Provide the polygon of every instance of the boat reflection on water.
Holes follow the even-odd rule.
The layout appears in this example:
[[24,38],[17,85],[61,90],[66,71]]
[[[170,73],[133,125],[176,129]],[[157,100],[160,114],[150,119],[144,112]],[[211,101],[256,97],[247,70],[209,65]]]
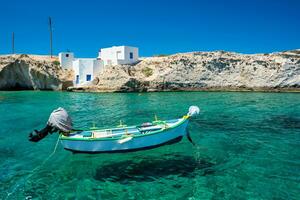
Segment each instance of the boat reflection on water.
[[108,181],[117,182],[125,184],[131,181],[140,182],[147,181],[149,182],[154,181],[158,178],[170,176],[176,176],[192,178],[196,176],[197,173],[204,175],[215,173],[213,169],[214,164],[204,159],[198,160],[192,156],[178,155],[169,155],[171,156],[162,155],[160,158],[156,157],[146,157],[118,162],[112,162],[108,164],[103,165],[103,164],[96,169],[96,173],[94,179],[101,181]]

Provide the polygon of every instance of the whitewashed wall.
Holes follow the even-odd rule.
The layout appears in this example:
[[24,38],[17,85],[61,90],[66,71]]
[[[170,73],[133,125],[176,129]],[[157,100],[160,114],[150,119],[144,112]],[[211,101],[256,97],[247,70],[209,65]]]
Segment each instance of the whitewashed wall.
[[[137,62],[139,58],[139,53],[138,48],[134,47],[125,46],[125,61],[130,64]],[[133,59],[130,59],[129,54],[130,56],[130,52],[134,53],[133,54]]]
[[[94,59],[90,59],[84,58],[86,59],[76,59],[73,63],[73,69],[75,73],[74,80],[74,85],[80,85],[90,82],[88,81],[87,80],[87,75],[91,75],[91,81],[95,78],[98,73],[103,69],[103,62],[100,60]],[[79,83],[76,83],[76,78],[78,74],[79,76]]]
[[72,69],[73,65],[74,57],[74,53],[68,52],[63,52],[59,53],[59,58],[60,66],[64,69]]
[[[113,46],[115,47],[105,48],[101,49],[101,52],[99,52],[99,58],[104,61],[104,66],[109,65],[127,64],[131,64],[137,62],[139,57],[138,52],[138,48],[134,47],[124,46]],[[133,54],[133,58],[131,60],[130,57],[130,52],[134,53]]]

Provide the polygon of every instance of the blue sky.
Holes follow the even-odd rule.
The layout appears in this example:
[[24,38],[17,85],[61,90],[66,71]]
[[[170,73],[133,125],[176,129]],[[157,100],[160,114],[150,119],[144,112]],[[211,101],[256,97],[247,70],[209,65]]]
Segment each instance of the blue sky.
[[270,52],[300,48],[300,1],[296,0],[202,0],[150,0],[129,0],[125,1],[113,0],[87,0],[83,1],[73,0],[54,0],[50,1],[34,0],[1,0],[0,25],[0,54],[6,54],[11,52],[11,33],[15,31],[15,48],[17,53],[49,54],[48,16],[52,16],[54,33],[53,38],[54,53],[69,50],[75,52],[76,57],[95,57],[99,48],[117,45],[139,46],[141,56],[150,56],[156,54],[170,54],[180,52],[222,50],[234,51],[244,53]]

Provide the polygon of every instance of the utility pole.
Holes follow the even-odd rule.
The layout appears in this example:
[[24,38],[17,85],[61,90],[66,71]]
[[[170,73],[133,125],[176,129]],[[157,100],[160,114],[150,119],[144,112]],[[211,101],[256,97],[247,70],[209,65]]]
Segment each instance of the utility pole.
[[52,43],[52,21],[50,16],[49,18],[49,24],[50,38],[50,57],[52,58],[53,53],[53,49],[51,48],[53,48]]
[[14,42],[15,39],[14,32],[12,32],[12,54],[15,54],[15,46],[14,48],[15,44],[15,40]]

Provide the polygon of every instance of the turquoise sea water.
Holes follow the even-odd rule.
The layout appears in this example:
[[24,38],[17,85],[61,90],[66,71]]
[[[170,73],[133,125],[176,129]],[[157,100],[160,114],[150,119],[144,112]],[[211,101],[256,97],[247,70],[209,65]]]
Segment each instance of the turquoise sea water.
[[[300,199],[300,94],[292,93],[250,93],[228,92],[200,92],[107,94],[23,91],[21,92],[0,92],[0,199],[165,199]],[[38,167],[52,153],[57,140],[57,134],[50,135],[39,143],[31,143],[27,141],[28,133],[44,126],[51,111],[60,106],[68,110],[77,128],[90,127],[94,123],[99,127],[109,127],[117,125],[120,119],[130,125],[152,120],[155,113],[161,119],[174,118],[185,114],[190,105],[198,105],[203,113],[189,124],[191,135],[198,146],[193,147],[185,137],[180,143],[151,150],[122,154],[101,154],[95,155],[73,154],[65,150],[59,145],[54,155],[40,168],[32,173],[32,169]]]

